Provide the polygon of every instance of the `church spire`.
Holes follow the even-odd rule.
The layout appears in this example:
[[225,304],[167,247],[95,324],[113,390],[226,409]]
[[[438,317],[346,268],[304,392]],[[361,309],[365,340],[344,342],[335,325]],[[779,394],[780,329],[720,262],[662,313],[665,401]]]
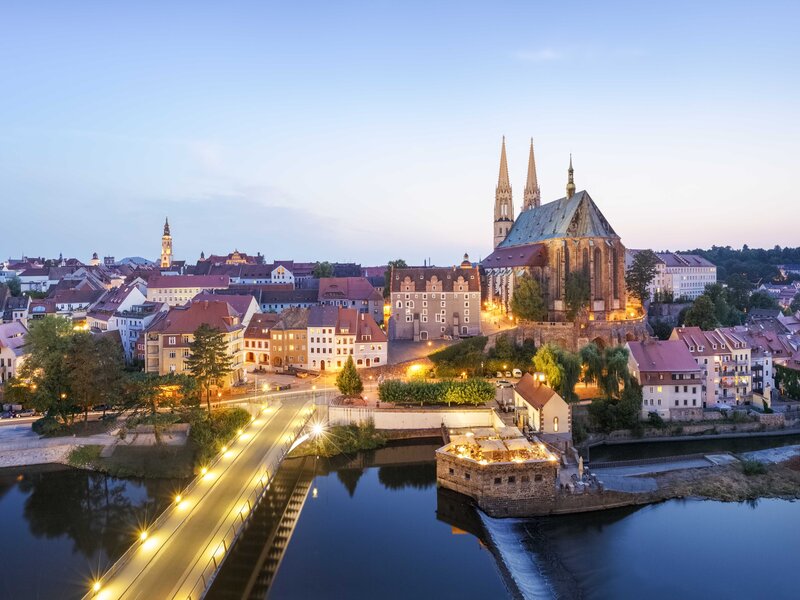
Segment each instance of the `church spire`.
[[505,137],[503,136],[501,151],[499,175],[495,198],[493,236],[493,243],[495,248],[504,240],[510,229],[514,219],[514,213],[512,197],[512,189],[509,181],[505,141]]
[[510,186],[506,154],[505,139],[504,135],[502,139],[500,166],[497,190],[508,188],[510,188]]
[[526,186],[524,192],[524,199],[523,210],[528,210],[532,208],[540,206],[540,191],[537,178],[533,142],[531,137],[529,156],[527,179]]
[[575,187],[573,175],[574,175],[574,171],[572,163],[572,157],[570,152],[570,158],[568,172],[568,182],[566,188],[566,198],[569,199],[574,195],[575,191]]
[[169,236],[170,234],[170,229],[168,221],[168,217],[166,218],[165,219],[164,231],[163,235],[165,236]]

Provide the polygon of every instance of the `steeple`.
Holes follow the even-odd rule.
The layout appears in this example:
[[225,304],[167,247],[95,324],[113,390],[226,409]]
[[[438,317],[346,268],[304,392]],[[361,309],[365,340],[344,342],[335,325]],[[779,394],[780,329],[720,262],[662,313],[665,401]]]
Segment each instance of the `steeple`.
[[531,137],[526,187],[524,191],[524,198],[523,211],[540,206],[540,190],[538,185],[535,162],[533,142]]
[[568,182],[566,188],[566,198],[569,199],[574,195],[575,191],[575,187],[573,175],[574,173],[572,162],[572,157],[570,152],[570,159],[568,171]]
[[162,238],[162,246],[160,262],[160,266],[163,268],[171,268],[173,260],[172,253],[172,240],[168,219],[165,219],[164,228]]
[[509,181],[505,142],[505,137],[503,136],[501,151],[499,175],[497,185],[494,211],[493,244],[495,248],[504,240],[513,223],[514,215],[511,186]]

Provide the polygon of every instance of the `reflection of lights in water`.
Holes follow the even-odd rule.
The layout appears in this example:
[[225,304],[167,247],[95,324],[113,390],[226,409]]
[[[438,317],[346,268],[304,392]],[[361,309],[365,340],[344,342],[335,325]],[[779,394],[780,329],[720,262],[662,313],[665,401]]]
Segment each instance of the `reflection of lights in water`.
[[313,498],[317,498],[318,496],[318,490],[315,486],[312,491],[312,496]]

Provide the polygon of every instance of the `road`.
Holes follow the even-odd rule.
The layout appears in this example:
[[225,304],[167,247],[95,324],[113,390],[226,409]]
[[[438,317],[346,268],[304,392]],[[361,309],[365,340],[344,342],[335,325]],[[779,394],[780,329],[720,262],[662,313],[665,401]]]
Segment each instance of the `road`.
[[102,581],[96,598],[105,600],[114,598],[137,599],[187,598],[212,556],[223,557],[221,540],[236,519],[241,518],[243,498],[249,494],[263,470],[262,466],[280,455],[281,447],[286,440],[287,429],[301,422],[304,409],[312,394],[299,395],[283,398],[281,406],[260,417],[233,443],[220,462],[215,465],[181,501],[157,529],[149,532],[146,540],[138,542],[132,558],[106,581]]

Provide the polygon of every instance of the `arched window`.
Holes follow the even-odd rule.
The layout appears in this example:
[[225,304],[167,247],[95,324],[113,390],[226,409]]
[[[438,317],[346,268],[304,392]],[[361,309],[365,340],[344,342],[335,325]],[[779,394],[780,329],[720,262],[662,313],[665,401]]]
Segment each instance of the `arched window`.
[[554,432],[558,432],[559,430],[559,421],[558,417],[554,417],[553,420],[553,430]]
[[612,276],[613,298],[618,300],[619,296],[619,261],[618,252],[615,246],[612,250]]
[[603,288],[603,275],[602,254],[599,247],[595,247],[594,252],[594,295],[595,299],[602,300]]

